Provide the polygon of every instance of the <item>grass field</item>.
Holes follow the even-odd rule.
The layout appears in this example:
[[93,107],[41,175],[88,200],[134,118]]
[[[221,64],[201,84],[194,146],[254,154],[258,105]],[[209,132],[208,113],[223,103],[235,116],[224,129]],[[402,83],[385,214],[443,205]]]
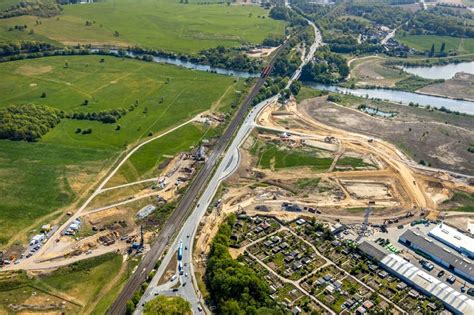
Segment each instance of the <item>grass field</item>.
[[[22,273],[14,275],[10,275],[10,280],[6,277],[0,280],[0,286],[6,286],[0,292],[0,313],[12,313],[8,306],[10,304],[31,304],[48,305],[55,302],[60,305],[65,301],[66,313],[70,314],[79,313],[83,313],[88,307],[96,302],[96,298],[103,296],[108,297],[109,291],[106,284],[115,284],[112,288],[120,287],[123,283],[123,276],[129,272],[130,267],[134,265],[133,262],[127,262],[126,268],[122,268],[122,256],[114,254],[108,254],[98,257],[87,259],[59,269],[49,274],[29,279]],[[97,310],[101,310],[99,302]]]
[[[25,16],[0,20],[0,41],[25,40],[30,36],[35,40],[39,35],[67,45],[79,43],[84,44],[127,46],[136,46],[190,54],[194,54],[204,49],[223,45],[228,47],[235,46],[245,43],[261,43],[264,38],[270,34],[283,34],[284,28],[284,23],[268,18],[268,12],[257,6],[243,6],[218,4],[212,5],[200,5],[196,3],[180,4],[178,0],[109,0],[104,2],[82,5],[66,5],[61,16],[41,19],[41,25],[36,25],[37,17]],[[9,33],[8,28],[18,24],[28,26],[28,30],[33,29],[35,34],[29,35],[29,31],[21,32],[13,31]],[[94,23],[90,26],[86,26],[86,21]],[[17,33],[23,33],[20,38]]]
[[[241,81],[228,77],[188,70],[172,66],[108,57],[101,63],[98,56],[75,56],[71,57],[51,57],[0,64],[0,107],[12,104],[30,103],[43,104],[67,111],[97,111],[128,106],[138,100],[138,107],[119,120],[120,130],[115,130],[118,124],[106,124],[95,121],[65,119],[36,143],[0,141],[0,173],[2,177],[0,192],[2,199],[0,206],[0,244],[4,244],[15,234],[21,234],[43,216],[69,205],[95,181],[99,172],[111,163],[125,147],[150,134],[155,134],[180,123],[211,107],[230,87],[241,86]],[[161,139],[159,143],[168,146],[163,154],[173,154],[197,142],[205,131],[193,126]],[[138,163],[148,162],[140,167],[144,172],[150,170],[161,157],[152,150],[138,156]],[[92,134],[84,135],[76,132],[77,128],[92,128]],[[85,99],[89,100],[89,106],[81,106]],[[47,94],[46,98],[39,97],[43,91]],[[63,68],[67,60],[69,67]]]
[[20,1],[16,0],[1,0],[0,3],[0,11],[3,10],[7,9],[16,4]]
[[410,47],[420,51],[429,51],[434,43],[435,47],[435,52],[439,52],[439,51],[443,42],[446,44],[445,50],[446,52],[455,51],[461,54],[464,53],[474,53],[474,39],[470,38],[459,38],[447,36],[425,35],[408,35],[404,37],[397,34],[396,39]]
[[315,150],[308,151],[283,149],[276,145],[272,144],[263,144],[257,142],[252,149],[252,151],[258,158],[258,162],[257,166],[263,168],[269,168],[277,170],[279,169],[295,167],[310,167],[316,171],[324,171],[328,169],[331,164],[333,159],[324,155],[321,151]]
[[449,210],[454,211],[470,212],[474,212],[474,194],[469,194],[464,192],[456,191],[451,199],[445,202],[447,204],[451,207],[450,208]]

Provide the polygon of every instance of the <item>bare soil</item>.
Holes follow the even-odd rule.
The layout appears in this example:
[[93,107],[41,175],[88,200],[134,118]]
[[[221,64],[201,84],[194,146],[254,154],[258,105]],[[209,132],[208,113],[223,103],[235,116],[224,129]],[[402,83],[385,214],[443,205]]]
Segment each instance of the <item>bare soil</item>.
[[416,161],[424,161],[431,164],[431,166],[474,176],[474,163],[473,154],[467,151],[469,147],[474,141],[474,116],[447,114],[440,112],[432,112],[426,109],[394,104],[381,103],[376,106],[381,110],[396,111],[397,115],[393,118],[389,119],[374,117],[363,113],[353,108],[340,106],[327,101],[325,97],[321,97],[303,101],[299,106],[316,120],[322,123],[349,131],[380,138],[394,144]]
[[434,95],[440,95],[449,97],[454,98],[460,98],[468,100],[474,100],[474,75],[466,73],[457,73],[455,77],[442,83],[433,84],[425,87],[417,91],[417,92],[429,94]]

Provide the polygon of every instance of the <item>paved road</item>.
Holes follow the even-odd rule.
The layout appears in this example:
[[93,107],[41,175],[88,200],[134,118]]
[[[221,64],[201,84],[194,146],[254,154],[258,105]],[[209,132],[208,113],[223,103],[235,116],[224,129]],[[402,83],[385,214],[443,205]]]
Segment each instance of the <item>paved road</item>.
[[[157,292],[165,294],[166,290],[160,290],[157,286],[158,281],[162,276],[168,264],[176,253],[179,242],[183,240],[185,250],[183,252],[183,273],[189,277],[181,277],[181,283],[186,283],[186,285],[180,287],[178,291],[178,295],[183,297],[191,303],[193,312],[196,314],[201,313],[199,309],[204,306],[194,275],[194,270],[192,262],[192,252],[193,240],[199,223],[206,210],[210,205],[219,186],[222,181],[236,170],[240,163],[239,148],[255,126],[255,121],[258,115],[267,105],[272,103],[278,99],[279,94],[256,105],[247,116],[214,174],[192,213],[186,222],[165,256],[160,267],[145,293],[142,297],[134,314],[141,314],[145,303],[155,297]],[[313,23],[309,22],[313,28],[315,33],[315,41],[300,66],[295,72],[288,83],[287,89],[294,80],[298,79],[301,73],[303,66],[311,60],[316,50],[321,43],[321,36],[319,31]]]
[[[259,91],[266,79],[259,77],[253,88],[241,105],[238,111],[221,137],[203,166],[190,185],[176,208],[172,213],[166,224],[160,232],[147,255],[143,258],[136,271],[128,281],[122,291],[109,309],[107,314],[124,314],[126,310],[126,303],[138,289],[145,280],[150,272],[154,268],[155,264],[162,255],[169,241],[175,234],[177,230],[182,226],[185,219],[203,188],[208,182],[219,159],[248,112],[252,101]],[[271,67],[278,56],[285,47],[286,43],[278,48],[270,64]],[[201,208],[198,202],[195,209]]]

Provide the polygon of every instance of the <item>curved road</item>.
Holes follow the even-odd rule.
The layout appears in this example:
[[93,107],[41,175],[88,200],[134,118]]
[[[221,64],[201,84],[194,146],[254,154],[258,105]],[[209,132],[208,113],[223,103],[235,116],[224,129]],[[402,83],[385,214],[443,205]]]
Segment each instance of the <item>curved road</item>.
[[[183,274],[180,278],[181,286],[176,293],[186,299],[191,303],[194,314],[200,313],[200,309],[204,304],[196,282],[192,260],[193,241],[198,225],[209,206],[221,182],[235,171],[240,163],[239,148],[255,126],[255,121],[259,113],[269,104],[274,103],[280,95],[276,95],[258,104],[250,111],[232,142],[196,206],[177,236],[163,260],[148,288],[138,304],[135,314],[141,314],[143,311],[143,305],[157,294],[168,294],[166,290],[160,291],[160,287],[157,287],[158,280],[162,277],[168,264],[175,254],[181,240],[183,243],[183,247],[188,249],[183,250]],[[308,21],[313,28],[315,33],[315,41],[310,48],[308,53],[289,81],[287,87],[288,88],[292,82],[298,79],[304,66],[311,60],[316,50],[321,45],[321,35],[314,23]]]

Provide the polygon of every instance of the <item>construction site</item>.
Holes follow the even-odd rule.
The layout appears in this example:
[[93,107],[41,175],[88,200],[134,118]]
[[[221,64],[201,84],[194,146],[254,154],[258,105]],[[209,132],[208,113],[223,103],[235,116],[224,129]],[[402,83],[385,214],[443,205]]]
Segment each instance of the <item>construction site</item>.
[[[198,267],[204,269],[206,254],[219,225],[229,213],[244,213],[252,216],[257,215],[272,216],[284,221],[291,221],[303,216],[335,224],[352,225],[360,230],[363,225],[388,227],[392,224],[400,225],[419,219],[435,221],[441,219],[463,230],[468,230],[471,219],[465,219],[470,213],[453,211],[445,208],[455,194],[473,194],[474,190],[470,177],[427,167],[416,163],[394,145],[378,138],[347,131],[320,122],[316,112],[307,112],[308,103],[290,100],[284,104],[277,102],[265,108],[259,115],[255,129],[242,145],[240,151],[240,165],[237,171],[223,183],[206,215],[201,222],[197,235],[195,257]],[[235,257],[243,253],[231,247],[231,254]]]

